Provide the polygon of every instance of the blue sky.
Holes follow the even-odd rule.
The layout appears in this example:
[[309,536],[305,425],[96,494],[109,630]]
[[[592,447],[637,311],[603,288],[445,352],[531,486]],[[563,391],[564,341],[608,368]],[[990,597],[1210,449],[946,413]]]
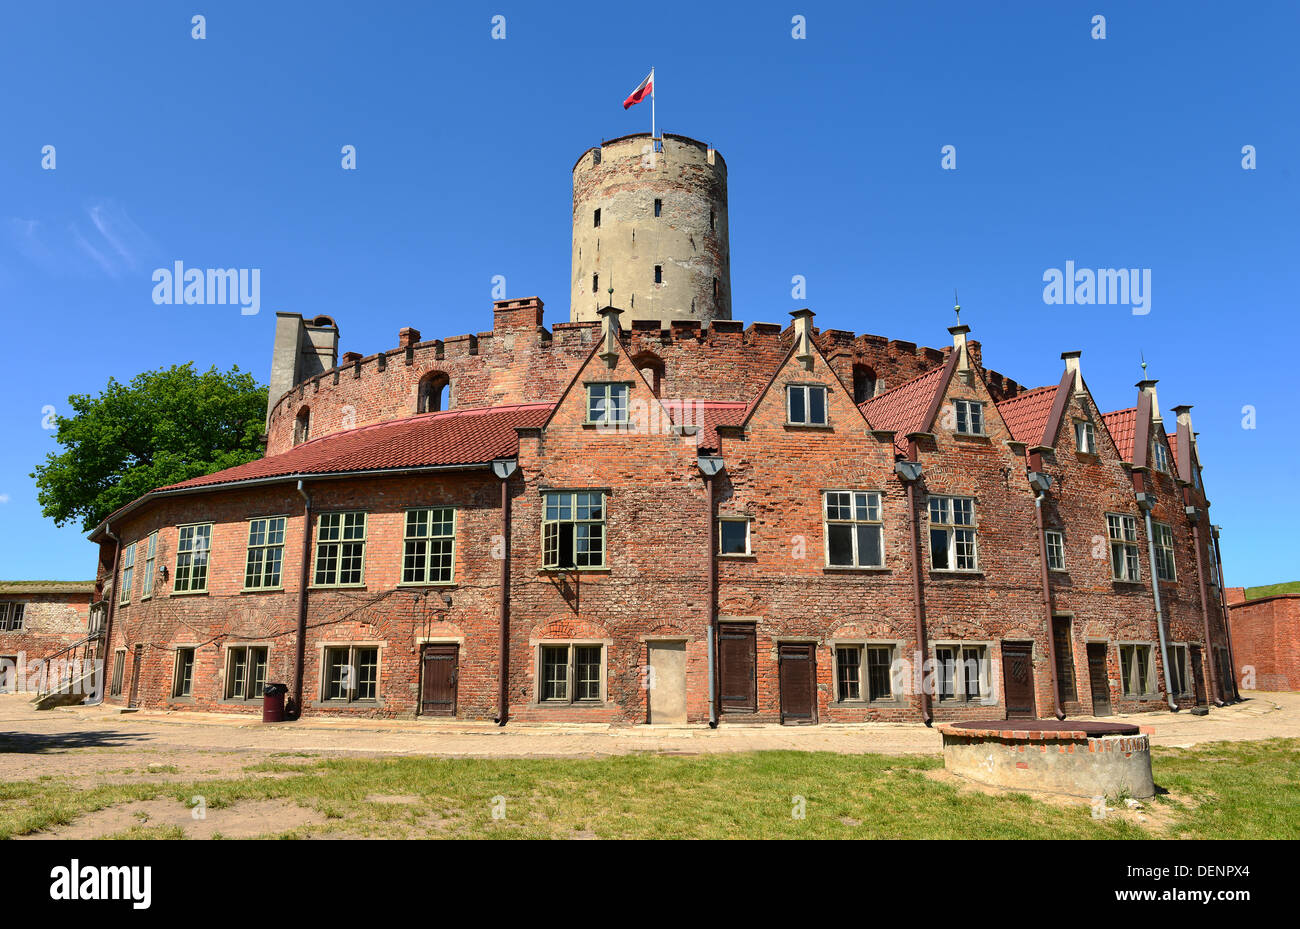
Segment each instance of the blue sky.
[[[988,365],[1032,386],[1057,381],[1062,350],[1082,349],[1084,376],[1104,410],[1132,406],[1144,352],[1164,406],[1194,403],[1214,521],[1223,526],[1228,584],[1258,584],[1300,578],[1294,528],[1264,485],[1294,488],[1300,454],[1293,360],[1299,294],[1295,99],[1300,6],[1293,3],[697,3],[328,3],[46,3],[7,4],[0,23],[0,295],[6,363],[0,421],[0,578],[89,578],[96,554],[75,525],[59,529],[41,516],[29,472],[54,445],[41,409],[66,410],[66,396],[174,362],[241,367],[266,381],[276,310],[335,316],[345,351],[391,349],[406,324],[433,338],[490,328],[491,277],[504,274],[510,296],[541,295],[549,324],[567,320],[572,162],[600,139],[649,129],[649,107],[619,104],[654,64],[660,129],[711,141],[728,160],[734,318],[782,323],[805,301],[821,325],[943,346],[955,287]],[[155,306],[151,273],[179,259],[188,266],[261,268],[261,313],[246,317],[234,306]],[[1078,267],[1152,269],[1151,312],[1135,316],[1127,306],[1045,305],[1043,273],[1070,260]],[[341,146],[356,145],[357,171],[341,170]],[[191,14],[205,14],[207,38],[191,39]],[[807,301],[791,299],[794,274],[807,278]],[[806,40],[791,38],[793,15],[806,16]],[[956,170],[941,168],[942,146],[956,147]],[[55,145],[56,170],[41,170],[44,145]],[[506,39],[491,39],[493,15],[505,16]],[[1106,39],[1091,39],[1095,14],[1106,16]],[[1242,169],[1244,145],[1256,147],[1257,169]],[[1245,406],[1255,408],[1256,428],[1242,428]]]

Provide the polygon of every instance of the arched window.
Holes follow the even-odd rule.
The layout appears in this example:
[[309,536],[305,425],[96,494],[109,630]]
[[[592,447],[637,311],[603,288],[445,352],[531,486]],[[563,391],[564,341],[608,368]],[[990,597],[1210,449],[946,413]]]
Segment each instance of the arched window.
[[871,367],[856,363],[853,367],[853,393],[855,403],[862,403],[870,399],[875,395],[877,382],[875,372]]
[[297,445],[307,441],[310,435],[310,411],[309,407],[303,406],[298,413],[296,417],[293,436],[293,444]]
[[663,382],[664,370],[664,363],[660,358],[651,352],[644,352],[637,355],[634,359],[634,364],[646,379],[656,397],[660,396]]
[[438,412],[449,408],[450,402],[450,393],[449,378],[445,373],[436,371],[426,374],[421,380],[418,387],[417,408],[418,413]]

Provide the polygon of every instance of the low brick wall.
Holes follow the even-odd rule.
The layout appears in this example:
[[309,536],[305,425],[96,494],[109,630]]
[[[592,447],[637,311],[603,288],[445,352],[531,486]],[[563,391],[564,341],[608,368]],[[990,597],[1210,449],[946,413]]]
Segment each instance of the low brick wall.
[[1145,732],[1135,735],[1091,735],[1083,730],[1040,731],[1003,728],[961,728],[951,725],[939,725],[946,768],[954,774],[982,783],[1005,788],[1046,791],[1084,797],[1127,795],[1136,798],[1152,797],[1155,792],[1151,770],[1149,737]]

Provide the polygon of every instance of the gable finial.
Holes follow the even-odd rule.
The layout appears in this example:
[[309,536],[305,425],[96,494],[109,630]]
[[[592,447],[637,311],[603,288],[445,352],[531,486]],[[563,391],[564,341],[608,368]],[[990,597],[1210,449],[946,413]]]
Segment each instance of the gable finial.
[[954,288],[954,308],[956,315],[956,325],[960,326],[961,324],[960,315],[961,307],[959,303],[957,288]]
[[1144,358],[1144,354],[1140,349],[1140,356],[1142,372],[1142,376],[1143,380],[1147,379],[1146,375],[1147,371],[1147,364]]

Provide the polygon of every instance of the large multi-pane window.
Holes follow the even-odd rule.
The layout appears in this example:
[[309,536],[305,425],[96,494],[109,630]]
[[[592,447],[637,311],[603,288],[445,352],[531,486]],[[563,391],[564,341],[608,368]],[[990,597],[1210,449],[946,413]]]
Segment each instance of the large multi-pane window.
[[206,592],[212,533],[212,523],[179,526],[174,587],[174,592]]
[[976,541],[975,500],[969,497],[931,496],[929,500],[929,532],[932,566],[933,570],[948,571],[974,571],[978,568]]
[[402,584],[428,584],[449,583],[453,580],[454,562],[455,509],[447,507],[411,509],[406,512]]
[[238,646],[228,649],[225,694],[226,699],[239,700],[253,700],[262,698],[267,676],[268,650],[266,646]]
[[588,644],[557,644],[540,646],[541,676],[539,703],[589,703],[601,701],[601,691],[603,656],[603,646]]
[[628,420],[628,407],[629,385],[625,383],[594,383],[587,385],[587,419],[588,423],[609,424],[626,424]]
[[21,631],[23,628],[25,604],[21,602],[0,602],[0,631]]
[[935,690],[940,701],[972,702],[984,699],[989,693],[988,667],[986,661],[987,647],[980,645],[947,645],[936,647]]
[[1121,670],[1121,685],[1123,695],[1127,697],[1144,697],[1154,695],[1154,668],[1152,648],[1148,645],[1121,645],[1119,651]]
[[1155,547],[1157,576],[1162,581],[1172,582],[1176,580],[1176,573],[1174,551],[1174,539],[1172,527],[1166,524],[1158,523],[1153,523],[1153,530]]
[[274,589],[282,586],[282,573],[285,537],[286,517],[265,517],[250,520],[244,589]]
[[954,404],[955,409],[956,433],[970,435],[984,435],[983,403],[977,401],[963,400],[956,400]]
[[1049,570],[1065,571],[1064,541],[1063,532],[1058,530],[1046,530],[1045,535],[1047,559]]
[[325,648],[324,653],[323,680],[323,700],[342,702],[373,701],[378,699],[378,648],[373,646],[339,646]]
[[543,540],[543,566],[547,568],[592,568],[605,566],[605,502],[603,492],[546,492],[544,497]]
[[1106,517],[1111,556],[1112,578],[1119,581],[1136,582],[1140,580],[1139,548],[1137,542],[1137,521],[1135,516],[1129,515],[1107,513]]
[[826,565],[836,567],[880,567],[884,566],[883,543],[883,527],[881,511],[881,494],[877,492],[845,491],[828,491],[824,495],[826,544]]
[[787,399],[788,423],[798,425],[827,425],[827,387],[819,385],[792,385],[787,387]]
[[364,558],[366,538],[366,513],[361,511],[322,513],[318,521],[314,585],[319,586],[360,586],[364,580]]
[[132,542],[126,546],[122,556],[121,575],[121,588],[119,602],[125,604],[130,601],[134,574],[134,567],[136,552],[136,543]]
[[152,598],[153,589],[158,533],[155,531],[149,534],[146,545],[146,554],[141,582],[142,589],[141,600]]
[[893,675],[894,645],[844,645],[836,648],[837,695],[840,701],[858,701],[865,698],[868,702],[894,699]]
[[172,697],[192,697],[195,653],[195,649],[191,647],[177,648]]

